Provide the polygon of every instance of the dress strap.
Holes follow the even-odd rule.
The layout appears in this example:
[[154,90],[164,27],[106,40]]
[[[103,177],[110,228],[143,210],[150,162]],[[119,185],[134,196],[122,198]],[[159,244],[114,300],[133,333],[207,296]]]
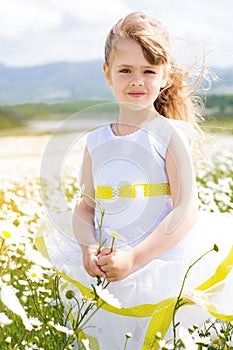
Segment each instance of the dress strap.
[[124,185],[118,188],[114,187],[104,186],[97,186],[96,189],[96,198],[107,199],[130,198],[154,196],[169,195],[171,194],[170,190],[170,186],[169,183],[156,183],[154,184],[142,184]]

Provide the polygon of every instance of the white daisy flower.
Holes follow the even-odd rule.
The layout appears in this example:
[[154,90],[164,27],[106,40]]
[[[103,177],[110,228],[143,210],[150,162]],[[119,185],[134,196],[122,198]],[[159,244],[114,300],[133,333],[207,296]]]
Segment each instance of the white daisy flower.
[[35,344],[31,344],[29,345],[30,346],[26,345],[25,350],[39,350],[38,346]]
[[37,328],[42,326],[43,324],[38,318],[34,317],[29,317],[29,321],[33,327]]
[[11,276],[8,272],[6,275],[5,273],[2,277],[2,280],[7,283],[9,283],[11,280]]
[[125,335],[126,338],[131,338],[132,336],[133,335],[129,332],[128,331]]
[[100,286],[95,286],[95,290],[97,294],[103,301],[112,306],[117,308],[121,308],[121,304],[120,301],[111,294],[109,292],[106,288],[104,289]]
[[28,284],[28,281],[20,279],[18,279],[17,282],[18,284],[24,286],[28,286],[29,282]]
[[50,295],[52,294],[50,293],[52,293],[50,289],[46,289],[43,285],[42,287],[38,287],[37,290],[38,292],[42,293],[46,293]]
[[86,338],[81,340],[83,341],[82,342],[84,346],[85,350],[90,350],[89,344],[89,340]]
[[8,317],[5,313],[0,313],[0,325],[4,326],[7,325],[11,324],[13,321],[10,319]]
[[0,235],[4,240],[6,245],[10,245],[15,243],[19,243],[21,235],[20,235],[19,231],[14,224],[4,221],[0,221]]
[[33,282],[37,282],[36,283],[40,282],[43,278],[44,271],[41,267],[37,265],[33,265],[26,273],[26,274],[28,278],[29,279]]
[[35,264],[39,265],[45,268],[52,268],[52,264],[49,261],[49,260],[44,257],[38,250],[33,249],[30,245],[26,245],[25,250],[25,256],[27,259]]
[[162,349],[163,348],[167,350],[173,350],[174,348],[172,344],[168,344],[165,340],[159,340],[158,343],[159,343],[159,347]]
[[32,326],[28,318],[24,309],[16,295],[16,290],[11,286],[3,285],[1,289],[0,295],[2,303],[10,310],[17,315],[20,316],[23,322],[26,329],[30,331],[32,330]]
[[196,344],[195,343],[192,337],[187,329],[181,326],[180,328],[179,326],[179,338],[182,342],[184,346],[185,349],[192,350],[198,350],[198,345]]
[[64,326],[62,326],[58,324],[54,324],[53,327],[58,331],[64,333],[68,335],[72,335],[74,332],[75,331],[71,330]]
[[198,332],[199,331],[194,331],[196,332],[193,332],[192,336],[194,340],[194,341],[196,344],[207,345],[211,343],[210,337],[208,336],[204,337],[204,336],[201,337]]
[[112,237],[118,239],[125,240],[125,238],[123,238],[120,234],[115,231],[114,231],[109,228],[104,229],[105,232]]
[[12,339],[9,335],[5,340],[6,343],[9,344],[11,343]]

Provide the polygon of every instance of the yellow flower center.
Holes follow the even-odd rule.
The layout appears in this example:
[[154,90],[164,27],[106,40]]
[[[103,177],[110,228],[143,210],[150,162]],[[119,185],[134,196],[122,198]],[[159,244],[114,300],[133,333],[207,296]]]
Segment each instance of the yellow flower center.
[[118,238],[121,238],[121,235],[116,232],[112,231],[111,233],[112,237],[120,239]]
[[37,277],[37,273],[36,272],[32,272],[31,275],[31,277]]
[[7,231],[3,230],[2,233],[2,235],[4,239],[8,239],[12,237],[11,233]]

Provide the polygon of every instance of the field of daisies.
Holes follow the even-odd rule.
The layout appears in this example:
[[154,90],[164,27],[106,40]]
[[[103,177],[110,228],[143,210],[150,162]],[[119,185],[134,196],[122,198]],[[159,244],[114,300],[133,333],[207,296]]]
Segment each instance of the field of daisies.
[[[55,207],[57,203],[55,193],[56,191],[64,196],[67,203],[68,210],[72,211],[78,189],[78,180],[84,142],[84,138],[79,138],[75,144],[72,138],[67,145],[68,152],[60,158],[62,147],[66,144],[65,135],[61,135],[55,146],[47,147],[51,138],[47,135],[36,136],[0,137],[1,172],[0,177],[0,315],[0,350],[11,350],[16,349],[29,350],[33,349],[44,350],[97,349],[79,330],[96,307],[99,296],[104,300],[105,296],[95,291],[92,299],[83,297],[79,301],[73,290],[66,287],[59,291],[60,278],[53,269],[48,260],[42,257],[35,247],[34,238],[43,225],[46,216],[43,198],[41,179],[46,172],[46,161],[41,173],[41,165],[48,151],[61,163],[61,172],[58,179],[51,170],[50,176],[55,176],[50,194],[54,201],[51,205]],[[232,135],[216,135],[216,141],[208,152],[209,164],[197,172],[197,178],[199,190],[200,208],[205,211],[224,212],[233,213],[233,146]],[[201,329],[198,325],[190,325],[190,329],[182,329],[179,334],[179,340],[175,344],[160,338],[160,334],[156,334],[155,338],[161,349],[233,349],[233,322],[225,323],[209,318]],[[71,322],[69,316],[64,310],[64,302],[74,299],[80,311],[79,318]],[[123,335],[122,350],[126,349],[131,336],[127,333]]]

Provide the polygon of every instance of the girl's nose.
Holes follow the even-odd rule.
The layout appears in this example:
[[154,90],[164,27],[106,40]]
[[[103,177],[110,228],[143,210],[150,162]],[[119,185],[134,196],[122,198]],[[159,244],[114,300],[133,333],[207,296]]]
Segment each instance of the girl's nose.
[[130,85],[133,86],[140,86],[144,85],[144,82],[142,78],[139,74],[135,74],[132,78]]

